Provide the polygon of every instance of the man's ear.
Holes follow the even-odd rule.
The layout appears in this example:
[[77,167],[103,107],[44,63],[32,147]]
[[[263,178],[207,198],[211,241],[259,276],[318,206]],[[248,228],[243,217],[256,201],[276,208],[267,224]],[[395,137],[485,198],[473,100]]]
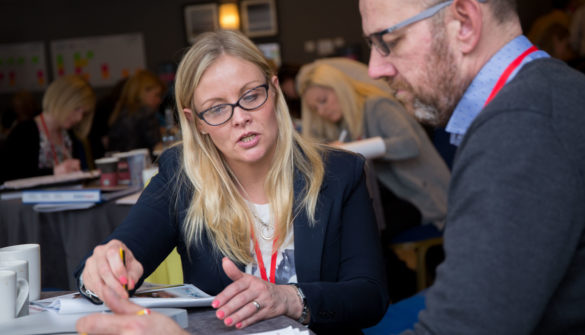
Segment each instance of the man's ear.
[[466,54],[470,53],[477,48],[482,32],[484,20],[482,12],[488,9],[486,7],[476,0],[454,0],[453,4],[449,7],[451,18],[459,23],[455,36],[458,48],[461,53]]

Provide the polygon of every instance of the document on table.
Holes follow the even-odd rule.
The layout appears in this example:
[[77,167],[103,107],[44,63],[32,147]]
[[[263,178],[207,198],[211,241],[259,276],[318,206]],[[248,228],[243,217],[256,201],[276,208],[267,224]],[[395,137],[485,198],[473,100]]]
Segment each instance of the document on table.
[[[52,334],[77,334],[75,326],[76,322],[82,317],[90,313],[60,314],[49,311],[36,312],[32,309],[29,315],[0,323],[0,334],[21,335]],[[183,328],[188,327],[188,320],[187,311],[183,309],[173,308],[155,308],[151,310],[166,315],[171,318]]]
[[[138,290],[130,300],[135,303],[146,308],[179,307],[209,307],[214,298],[191,284],[184,284],[180,285],[158,287]],[[70,294],[32,302],[31,304],[44,310],[49,310],[61,314],[82,313],[108,311],[108,307],[104,304],[99,305],[95,305],[78,293]]]
[[310,331],[306,330],[301,330],[297,328],[294,328],[291,326],[277,330],[267,331],[268,332],[254,333],[250,335],[308,335]]

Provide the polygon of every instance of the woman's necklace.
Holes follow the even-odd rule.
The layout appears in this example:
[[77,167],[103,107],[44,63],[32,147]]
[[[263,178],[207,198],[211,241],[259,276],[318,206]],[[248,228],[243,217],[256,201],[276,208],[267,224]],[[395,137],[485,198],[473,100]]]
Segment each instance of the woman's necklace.
[[[268,241],[273,239],[275,231],[274,226],[269,223],[263,221],[259,216],[256,209],[255,208],[251,208],[253,215],[255,219],[255,224],[262,238],[263,239]],[[256,224],[259,223],[260,225]]]
[[271,225],[265,222],[256,216],[257,221],[260,222],[261,226],[259,228],[260,236],[265,240],[272,240],[274,236],[274,227]]

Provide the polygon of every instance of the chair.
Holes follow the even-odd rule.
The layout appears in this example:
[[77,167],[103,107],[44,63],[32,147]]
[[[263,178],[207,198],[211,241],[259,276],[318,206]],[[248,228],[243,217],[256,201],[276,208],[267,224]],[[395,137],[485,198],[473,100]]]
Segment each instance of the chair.
[[429,279],[427,273],[427,263],[426,259],[429,248],[442,245],[443,241],[442,232],[431,224],[427,224],[414,227],[399,234],[390,241],[390,246],[396,254],[398,258],[405,262],[408,267],[416,271],[417,279],[417,290],[421,291],[429,286]]
[[150,276],[145,279],[145,281],[154,284],[175,285],[179,284],[183,284],[183,278],[182,265],[181,260],[176,248],[175,248]]
[[383,318],[375,326],[361,330],[366,335],[391,335],[400,334],[405,331],[413,328],[417,321],[419,312],[425,308],[425,291],[422,291],[408,298],[402,300],[394,304],[389,305]]

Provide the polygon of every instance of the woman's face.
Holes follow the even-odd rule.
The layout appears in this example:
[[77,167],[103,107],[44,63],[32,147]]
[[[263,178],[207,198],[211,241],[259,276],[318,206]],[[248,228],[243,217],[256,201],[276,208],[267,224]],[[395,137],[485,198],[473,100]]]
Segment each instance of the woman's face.
[[[258,108],[248,111],[238,107],[234,108],[232,117],[226,122],[217,126],[211,126],[192,113],[199,113],[221,104],[234,104],[246,93],[250,90],[264,84],[268,84],[261,70],[254,64],[237,57],[227,55],[223,55],[214,62],[204,73],[194,94],[194,110],[185,109],[186,116],[197,121],[198,129],[205,135],[209,135],[215,145],[223,155],[232,169],[236,170],[240,167],[247,167],[260,164],[271,164],[276,144],[278,133],[278,127],[275,108],[275,90],[269,86],[266,102]],[[272,85],[278,86],[276,75],[272,79]]]
[[69,115],[64,119],[62,124],[62,128],[68,130],[75,126],[76,125],[89,113],[89,109],[85,107],[78,107],[69,113]]
[[151,109],[156,110],[160,105],[162,101],[162,88],[159,86],[153,85],[151,86],[146,86],[142,92],[141,99],[143,104]]
[[315,85],[311,86],[304,92],[303,97],[307,106],[309,107],[311,111],[330,122],[335,123],[339,122],[342,118],[342,111],[338,100],[334,90],[328,87]]

